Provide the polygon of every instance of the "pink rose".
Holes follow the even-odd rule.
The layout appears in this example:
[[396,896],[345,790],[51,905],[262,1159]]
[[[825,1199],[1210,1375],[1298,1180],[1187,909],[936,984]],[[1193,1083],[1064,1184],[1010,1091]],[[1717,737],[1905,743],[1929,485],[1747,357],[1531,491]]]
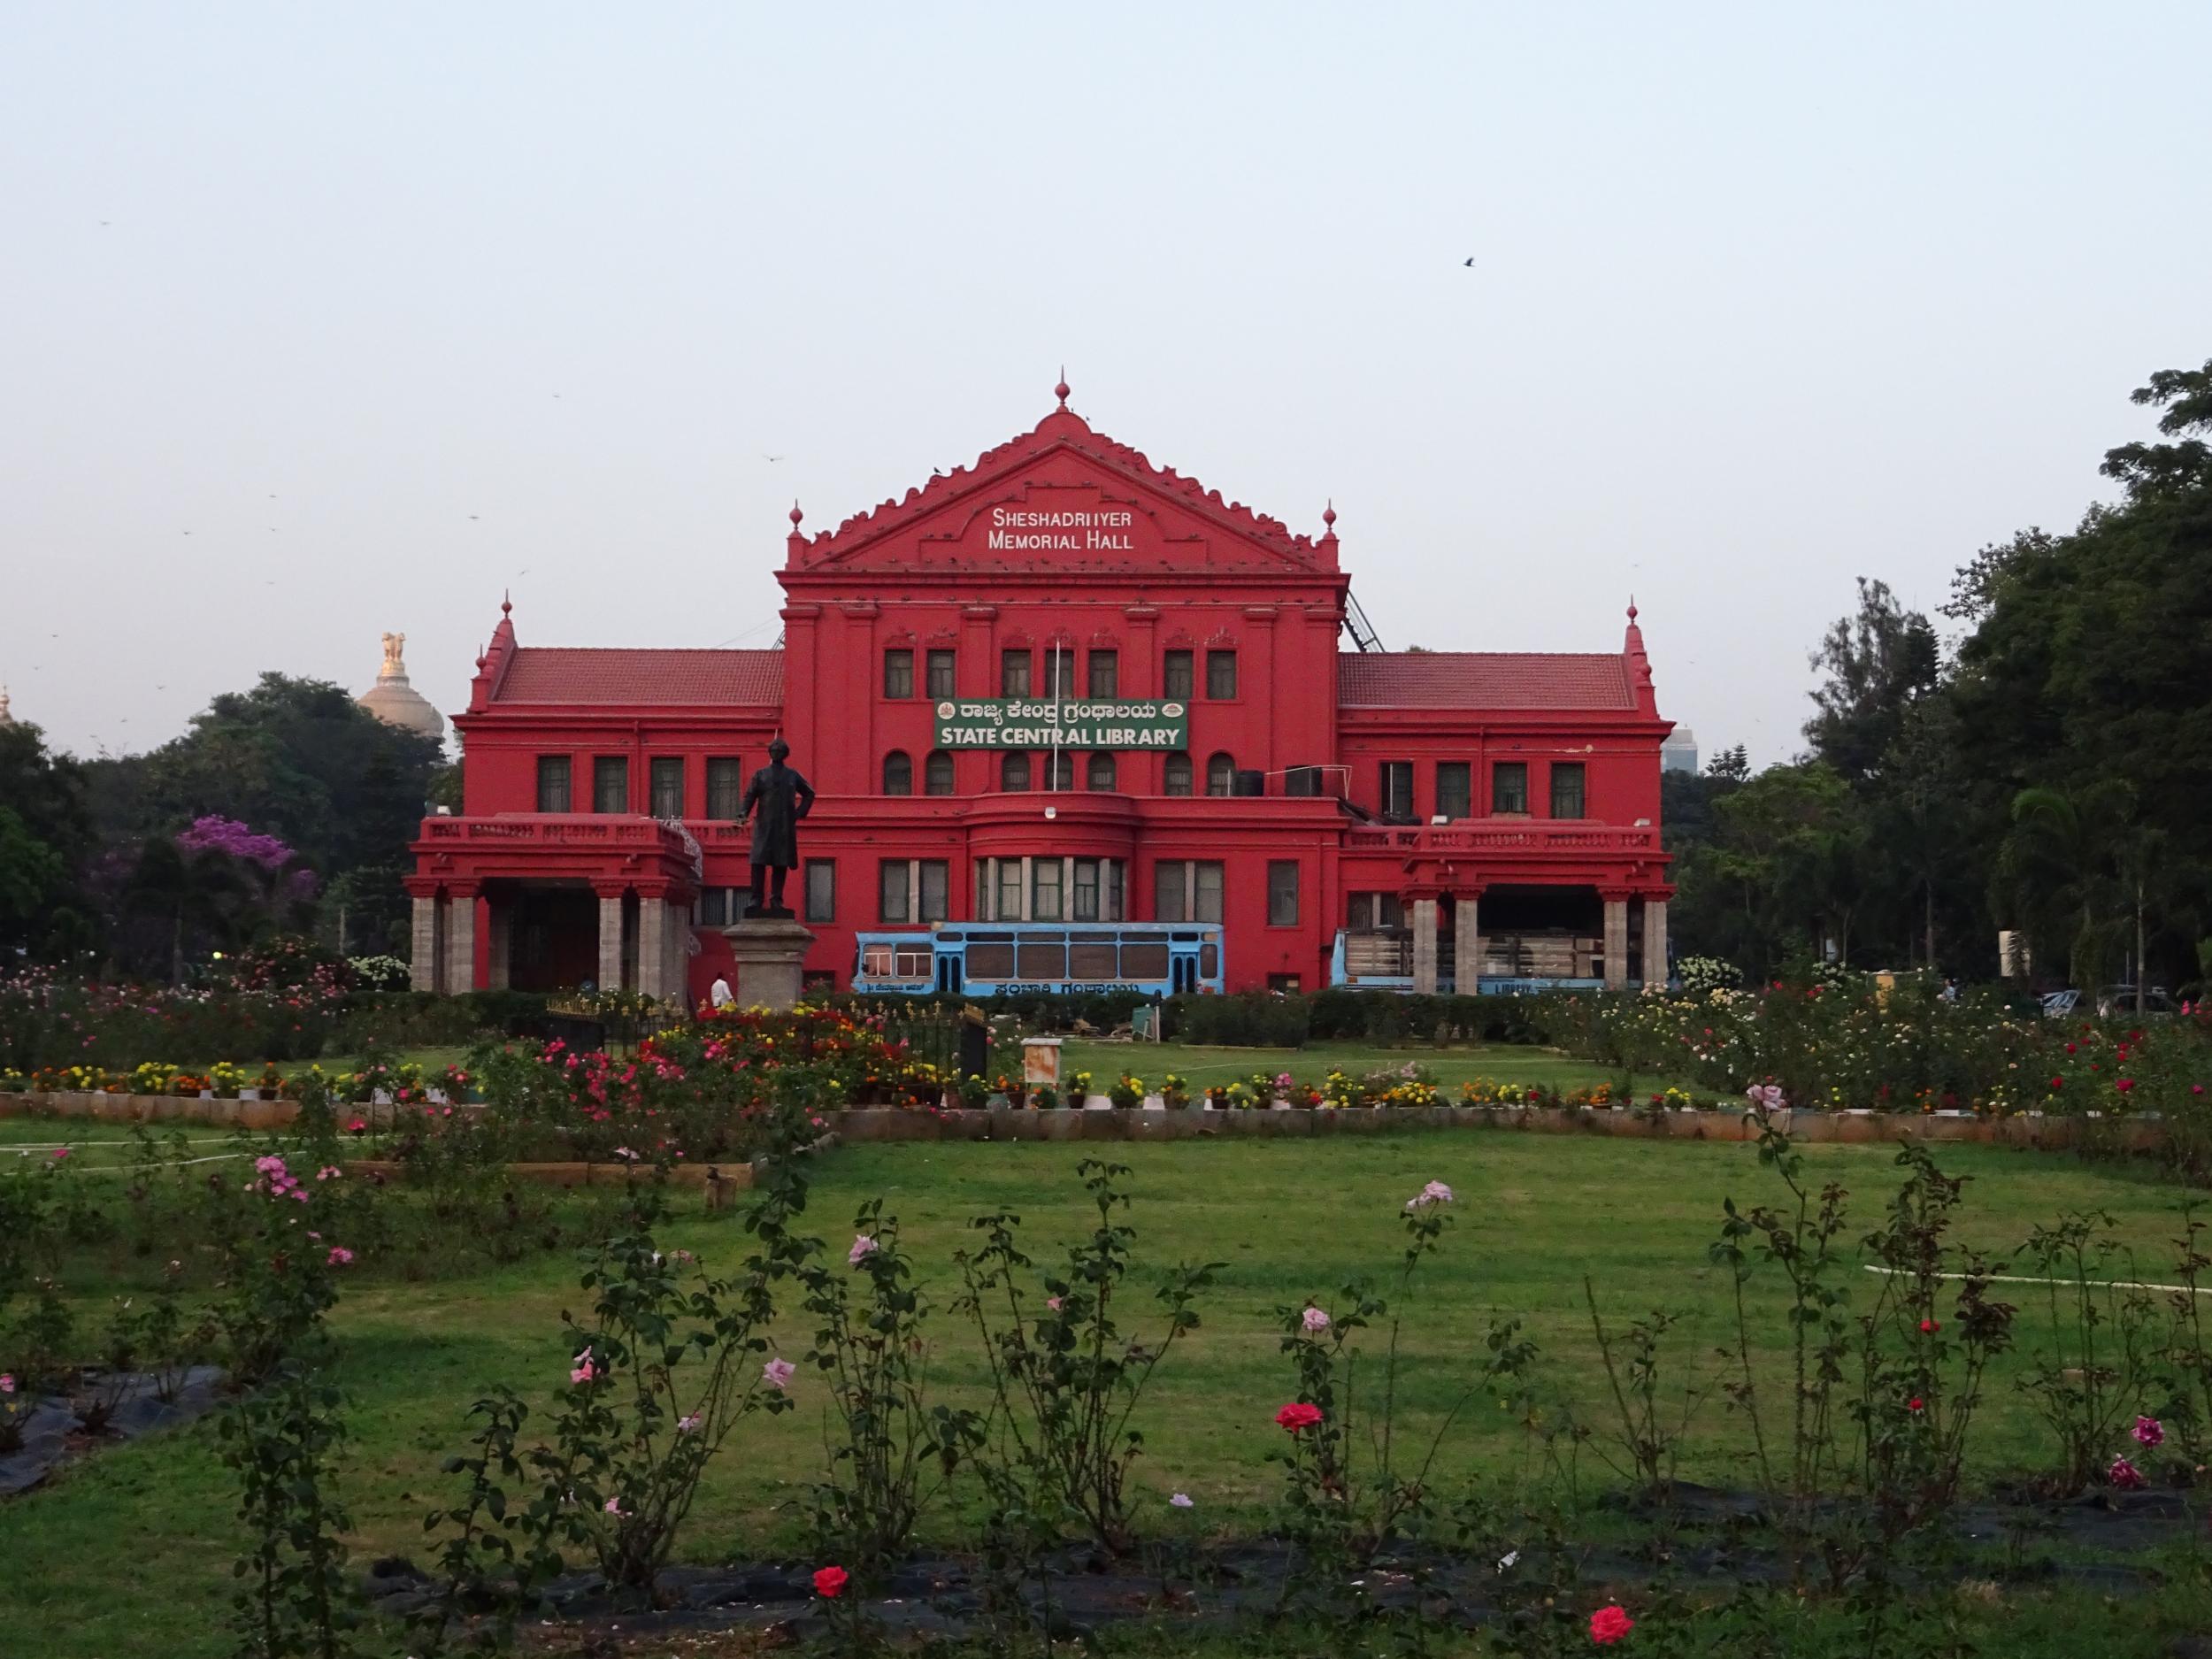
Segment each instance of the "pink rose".
[[787,1391],[788,1386],[795,1374],[796,1366],[787,1359],[777,1357],[766,1362],[763,1369],[763,1379],[770,1386],[780,1392]]

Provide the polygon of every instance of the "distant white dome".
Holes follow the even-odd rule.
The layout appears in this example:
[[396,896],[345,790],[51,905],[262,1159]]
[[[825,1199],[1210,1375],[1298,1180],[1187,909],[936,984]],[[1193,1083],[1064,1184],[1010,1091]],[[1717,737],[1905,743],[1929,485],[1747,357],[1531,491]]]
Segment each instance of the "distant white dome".
[[375,686],[357,699],[360,705],[386,723],[442,742],[446,719],[429,701],[411,687],[403,663],[404,634],[386,633],[382,636],[384,657]]

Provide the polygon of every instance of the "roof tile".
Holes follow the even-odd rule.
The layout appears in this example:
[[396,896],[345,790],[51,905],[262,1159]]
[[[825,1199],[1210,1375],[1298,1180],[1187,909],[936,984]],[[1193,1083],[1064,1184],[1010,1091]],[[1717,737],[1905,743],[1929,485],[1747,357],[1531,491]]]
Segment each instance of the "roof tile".
[[518,648],[495,700],[497,704],[680,705],[780,706],[782,699],[783,652],[773,649],[525,648]]
[[1527,710],[1633,710],[1637,703],[1623,656],[1594,653],[1347,652],[1339,655],[1339,703],[1340,707]]

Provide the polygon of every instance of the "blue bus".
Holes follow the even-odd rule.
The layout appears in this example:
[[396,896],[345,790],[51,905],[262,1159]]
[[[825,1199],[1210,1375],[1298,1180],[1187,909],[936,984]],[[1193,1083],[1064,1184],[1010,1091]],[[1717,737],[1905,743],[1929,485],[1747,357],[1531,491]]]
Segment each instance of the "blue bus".
[[1131,990],[1160,996],[1224,988],[1220,925],[1215,924],[1118,923],[1029,923],[940,924],[926,932],[864,932],[858,934],[853,991],[915,994],[943,993],[987,997],[994,995]]

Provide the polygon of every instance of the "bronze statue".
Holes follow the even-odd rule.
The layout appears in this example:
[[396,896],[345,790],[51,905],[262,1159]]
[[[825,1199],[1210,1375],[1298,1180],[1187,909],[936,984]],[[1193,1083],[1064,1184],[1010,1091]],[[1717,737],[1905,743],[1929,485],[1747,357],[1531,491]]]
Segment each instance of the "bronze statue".
[[[749,916],[789,918],[791,913],[783,902],[787,872],[798,863],[795,824],[810,811],[816,793],[802,774],[783,763],[791,750],[780,735],[769,745],[770,765],[754,772],[742,800],[740,821],[751,820]],[[764,872],[772,872],[770,895],[764,904]]]

